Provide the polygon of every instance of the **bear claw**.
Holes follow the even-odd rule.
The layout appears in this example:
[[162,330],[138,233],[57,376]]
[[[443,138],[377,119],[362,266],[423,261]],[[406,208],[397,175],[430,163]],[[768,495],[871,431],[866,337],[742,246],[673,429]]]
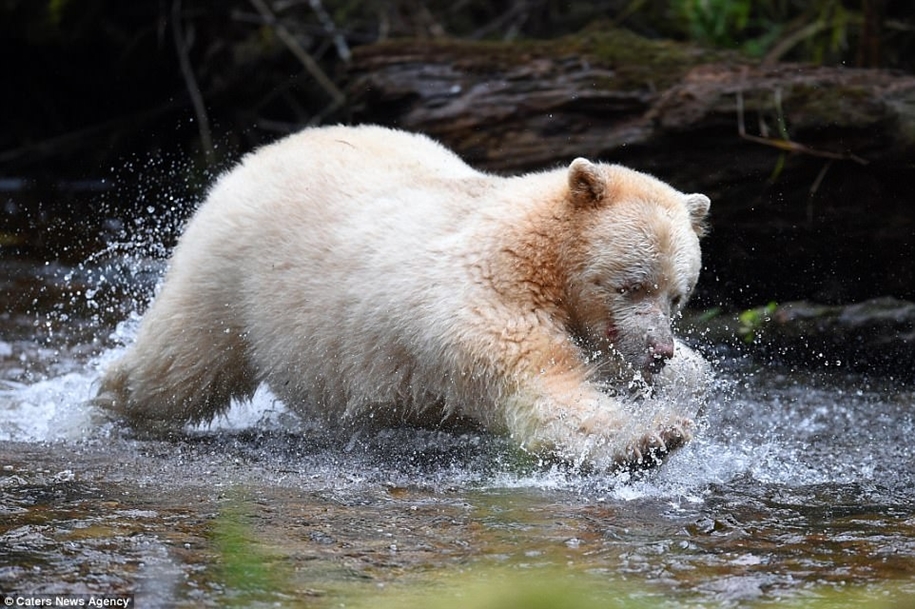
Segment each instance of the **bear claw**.
[[626,452],[625,466],[632,470],[648,469],[660,465],[669,454],[682,446],[691,439],[692,435],[690,430],[693,425],[692,421],[687,419],[680,419],[663,428],[653,431],[645,435],[638,441],[630,445]]

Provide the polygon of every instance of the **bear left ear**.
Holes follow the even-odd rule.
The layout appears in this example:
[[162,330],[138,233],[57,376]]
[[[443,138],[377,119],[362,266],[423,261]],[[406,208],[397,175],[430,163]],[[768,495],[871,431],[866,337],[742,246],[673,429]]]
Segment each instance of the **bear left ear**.
[[707,231],[706,219],[710,208],[710,200],[706,195],[696,193],[685,195],[684,202],[689,214],[692,226],[697,235],[703,237]]
[[599,205],[605,193],[606,187],[605,178],[598,166],[583,158],[578,157],[570,164],[568,174],[568,184],[572,200],[576,207],[595,207]]

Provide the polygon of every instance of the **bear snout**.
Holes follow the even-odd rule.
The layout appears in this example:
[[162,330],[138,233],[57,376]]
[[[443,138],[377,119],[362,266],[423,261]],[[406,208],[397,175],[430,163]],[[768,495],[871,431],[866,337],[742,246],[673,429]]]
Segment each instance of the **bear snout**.
[[648,346],[648,359],[646,368],[650,373],[655,374],[659,372],[674,355],[675,344],[672,336],[658,339],[659,338],[649,337]]

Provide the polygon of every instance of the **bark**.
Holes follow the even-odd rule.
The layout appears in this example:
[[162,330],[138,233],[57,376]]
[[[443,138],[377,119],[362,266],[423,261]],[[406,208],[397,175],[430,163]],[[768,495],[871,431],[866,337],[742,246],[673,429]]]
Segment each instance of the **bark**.
[[641,39],[628,32],[615,32],[540,43],[398,42],[358,47],[349,76],[351,107],[355,120],[382,122],[428,133],[448,143],[471,162],[486,169],[513,171],[535,168],[575,155],[612,156],[625,146],[658,146],[689,133],[704,133],[703,147],[748,147],[738,133],[738,94],[742,95],[751,130],[759,134],[758,121],[765,121],[772,144],[759,144],[789,149],[779,138],[807,147],[792,150],[801,154],[854,155],[870,161],[898,161],[898,154],[915,150],[915,78],[885,71],[819,67],[791,64],[766,67],[742,62],[737,56]]

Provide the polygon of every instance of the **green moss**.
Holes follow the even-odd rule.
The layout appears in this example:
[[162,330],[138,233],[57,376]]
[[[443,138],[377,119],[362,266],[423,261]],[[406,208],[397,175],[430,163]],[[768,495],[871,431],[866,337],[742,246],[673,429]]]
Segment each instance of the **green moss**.
[[432,57],[436,59],[435,63],[446,64],[461,72],[486,74],[494,73],[511,75],[513,68],[522,71],[530,78],[537,78],[541,70],[548,75],[554,67],[550,64],[537,65],[536,60],[544,59],[562,66],[563,70],[574,75],[574,70],[568,70],[568,62],[575,62],[592,67],[606,68],[610,74],[595,81],[595,87],[602,90],[630,90],[634,87],[663,88],[677,82],[688,70],[697,65],[723,60],[737,55],[730,52],[710,50],[682,43],[644,38],[630,31],[599,23],[579,33],[551,40],[526,40],[509,42],[452,40],[439,41],[394,40],[356,50],[357,54],[367,52],[375,56],[396,57],[399,62],[414,56],[418,62],[425,62]]

